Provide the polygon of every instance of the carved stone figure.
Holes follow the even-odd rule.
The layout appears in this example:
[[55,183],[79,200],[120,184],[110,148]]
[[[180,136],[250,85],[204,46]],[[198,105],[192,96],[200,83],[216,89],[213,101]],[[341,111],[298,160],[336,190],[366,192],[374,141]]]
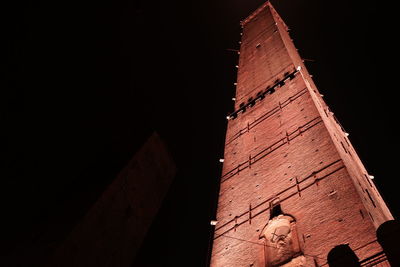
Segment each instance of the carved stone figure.
[[299,243],[295,226],[295,221],[293,217],[281,214],[275,217],[271,218],[261,233],[260,238],[264,238],[265,246],[265,251],[266,267],[281,266],[305,266],[305,258],[302,254]]

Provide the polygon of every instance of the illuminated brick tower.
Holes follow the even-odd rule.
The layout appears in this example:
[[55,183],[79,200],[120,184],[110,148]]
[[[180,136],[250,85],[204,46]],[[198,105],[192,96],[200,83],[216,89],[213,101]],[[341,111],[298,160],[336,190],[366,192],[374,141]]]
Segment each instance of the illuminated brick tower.
[[[243,30],[238,68],[235,111],[228,118],[225,151],[211,261],[211,267],[250,266],[258,267],[271,266],[326,266],[329,257],[334,259],[337,251],[349,249],[356,261],[366,261],[369,257],[379,255],[383,259],[382,248],[376,240],[376,230],[379,225],[393,218],[342,128],[322,98],[306,69],[288,33],[287,27],[270,3],[266,3],[241,22]],[[339,253],[338,262],[346,255]],[[382,266],[389,266],[388,262],[381,262]]]

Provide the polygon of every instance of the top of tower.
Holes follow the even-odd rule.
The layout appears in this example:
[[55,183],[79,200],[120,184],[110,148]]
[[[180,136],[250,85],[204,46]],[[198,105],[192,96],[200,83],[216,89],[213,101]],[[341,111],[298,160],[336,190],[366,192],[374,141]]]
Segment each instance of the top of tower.
[[289,29],[287,26],[276,11],[275,9],[270,2],[271,1],[266,1],[265,3],[258,8],[252,13],[250,15],[240,22],[241,26],[243,27],[259,14],[261,12],[266,8],[269,7],[273,14],[275,18],[276,18],[283,24],[287,31]]

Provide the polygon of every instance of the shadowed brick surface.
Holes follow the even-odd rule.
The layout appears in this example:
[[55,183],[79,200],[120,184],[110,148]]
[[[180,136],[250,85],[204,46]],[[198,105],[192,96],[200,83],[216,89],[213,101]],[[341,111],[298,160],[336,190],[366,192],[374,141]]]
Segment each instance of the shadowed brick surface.
[[169,187],[176,172],[174,163],[164,144],[157,134],[153,134],[141,149],[121,172],[83,219],[70,234],[66,240],[56,251],[48,266],[113,266],[126,267],[131,266],[136,253],[140,247]]

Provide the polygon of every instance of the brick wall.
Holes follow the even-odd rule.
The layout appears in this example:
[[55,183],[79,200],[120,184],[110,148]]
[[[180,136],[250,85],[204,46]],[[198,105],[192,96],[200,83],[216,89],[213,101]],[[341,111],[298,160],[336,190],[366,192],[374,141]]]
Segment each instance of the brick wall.
[[[265,266],[265,249],[264,242],[260,236],[262,230],[269,220],[271,212],[271,200],[279,201],[283,213],[294,217],[300,246],[308,266],[322,265],[326,263],[327,254],[336,245],[348,243],[361,260],[382,250],[376,241],[375,229],[382,223],[393,218],[375,187],[368,177],[366,171],[342,129],[324,102],[300,58],[287,32],[287,27],[268,2],[242,23],[243,33],[240,54],[236,100],[236,116],[229,118],[227,129],[224,160],[217,213],[218,223],[215,227],[211,266]],[[288,73],[295,73],[289,79]],[[258,98],[264,92],[269,92]]]

